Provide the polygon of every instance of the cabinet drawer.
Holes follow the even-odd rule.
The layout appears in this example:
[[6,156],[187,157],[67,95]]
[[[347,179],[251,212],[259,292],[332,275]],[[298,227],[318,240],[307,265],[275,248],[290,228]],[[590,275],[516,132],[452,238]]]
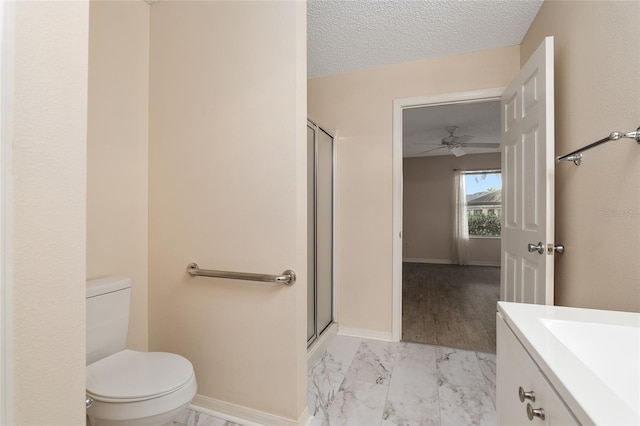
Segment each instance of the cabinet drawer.
[[[520,401],[519,392],[521,386],[525,392],[535,392],[539,373],[537,366],[525,350],[498,313],[497,324],[498,339],[497,344],[497,412],[499,425],[523,425],[531,423],[527,417],[526,404],[531,401],[526,399],[524,403]],[[545,422],[535,422],[539,424],[549,424]]]
[[[534,426],[551,425],[579,425],[575,418],[527,352],[499,314],[497,314],[497,412],[498,424],[507,426],[516,425],[530,425]],[[532,410],[542,410],[530,420],[528,414],[528,404]],[[521,401],[520,388],[522,389],[524,401]]]

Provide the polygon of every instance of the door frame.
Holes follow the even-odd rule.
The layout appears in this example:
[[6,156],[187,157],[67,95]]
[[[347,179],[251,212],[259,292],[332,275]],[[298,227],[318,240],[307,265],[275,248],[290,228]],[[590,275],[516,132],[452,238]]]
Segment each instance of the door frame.
[[506,87],[498,87],[464,92],[454,92],[430,96],[394,99],[393,104],[393,128],[392,151],[392,259],[392,341],[400,341],[402,336],[402,229],[403,207],[403,139],[402,117],[404,109],[409,109],[428,106],[471,103],[499,100]]
[[0,7],[0,295],[0,424],[9,424],[14,423],[12,398],[13,392],[12,322],[12,264],[11,260],[12,244],[12,214],[13,208],[11,178],[11,169],[12,147],[11,139],[13,102],[13,82],[12,84],[15,7],[14,2],[1,2]]

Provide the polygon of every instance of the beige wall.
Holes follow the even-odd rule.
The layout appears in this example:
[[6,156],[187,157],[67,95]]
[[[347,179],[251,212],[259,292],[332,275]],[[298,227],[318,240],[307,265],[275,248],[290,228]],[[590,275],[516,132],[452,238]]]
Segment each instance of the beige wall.
[[391,334],[392,249],[392,103],[395,99],[506,86],[519,69],[519,46],[504,48],[428,60],[313,79],[308,81],[309,115],[327,128],[338,129],[337,148],[337,187],[336,218],[337,236],[336,241],[338,300],[338,314],[340,326]]
[[[638,252],[640,245],[640,146],[629,138],[598,147],[585,153],[582,165],[578,167],[569,162],[556,165],[556,242],[565,245],[567,251],[556,259],[556,304],[617,310],[640,311],[640,265]],[[640,3],[636,1],[622,2],[607,1],[591,2],[571,2],[546,0],[521,46],[523,64],[547,34],[555,37],[556,154],[562,155],[602,138],[614,130],[626,132],[636,129],[640,123],[640,38],[635,24],[627,24],[640,21]]]
[[146,350],[148,329],[147,310],[148,167],[149,29],[149,5],[143,1],[90,1],[89,65],[89,94],[87,160],[87,279],[111,275],[124,275],[132,278],[132,303],[128,347],[139,350]]
[[[453,221],[455,216],[453,184],[453,169],[480,170],[501,169],[501,157],[499,153],[456,156],[451,155],[404,158],[403,163],[403,259],[428,260],[434,262],[452,263]],[[500,266],[500,238],[471,238],[469,246],[469,263],[474,264]]]
[[87,1],[69,2],[16,2],[7,5],[15,11],[14,63],[11,78],[3,90],[9,89],[13,93],[3,93],[3,100],[13,97],[11,130],[2,134],[13,153],[9,161],[12,175],[10,201],[8,208],[12,230],[9,240],[6,276],[11,306],[9,321],[7,357],[13,376],[8,381],[9,425],[85,425],[85,409],[82,405],[85,395],[85,344],[86,142],[88,35],[89,10]]
[[[198,382],[197,404],[225,410],[231,404],[282,418],[287,422],[305,421],[306,413],[306,111],[306,10],[302,2],[157,2],[151,8],[149,183],[149,282],[149,349],[181,353],[193,362]],[[193,260],[206,269],[278,274],[290,267],[297,272],[298,282],[290,287],[240,281],[188,277],[185,266]]]

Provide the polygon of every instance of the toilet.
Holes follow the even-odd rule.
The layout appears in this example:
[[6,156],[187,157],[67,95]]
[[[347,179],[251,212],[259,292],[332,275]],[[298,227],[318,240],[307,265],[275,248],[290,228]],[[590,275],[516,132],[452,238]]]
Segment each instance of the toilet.
[[87,281],[86,305],[87,325],[86,379],[87,411],[88,420],[91,426],[114,426],[118,425],[145,426],[173,425],[173,419],[188,407],[196,393],[197,385],[192,364],[185,358],[175,354],[162,352],[142,352],[126,349],[131,293],[131,279],[124,277],[110,277]]

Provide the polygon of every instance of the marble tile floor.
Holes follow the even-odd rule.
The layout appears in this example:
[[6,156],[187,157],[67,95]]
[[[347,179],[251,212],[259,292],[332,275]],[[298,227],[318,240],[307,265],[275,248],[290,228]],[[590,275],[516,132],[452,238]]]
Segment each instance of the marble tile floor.
[[[413,426],[439,426],[496,425],[495,402],[495,354],[490,354],[407,342],[393,343],[343,336],[336,336],[318,362],[308,372],[308,402],[313,426],[386,426],[390,425]],[[176,419],[174,424],[178,426],[241,426],[189,410],[182,419]]]
[[173,421],[173,426],[243,426],[243,425],[215,417],[196,411],[188,409],[184,413]]
[[336,337],[321,358],[310,370],[308,398],[310,412],[314,417],[312,425],[348,426],[427,425],[432,426],[495,425],[495,355],[428,345],[402,342],[392,343],[341,336]]

